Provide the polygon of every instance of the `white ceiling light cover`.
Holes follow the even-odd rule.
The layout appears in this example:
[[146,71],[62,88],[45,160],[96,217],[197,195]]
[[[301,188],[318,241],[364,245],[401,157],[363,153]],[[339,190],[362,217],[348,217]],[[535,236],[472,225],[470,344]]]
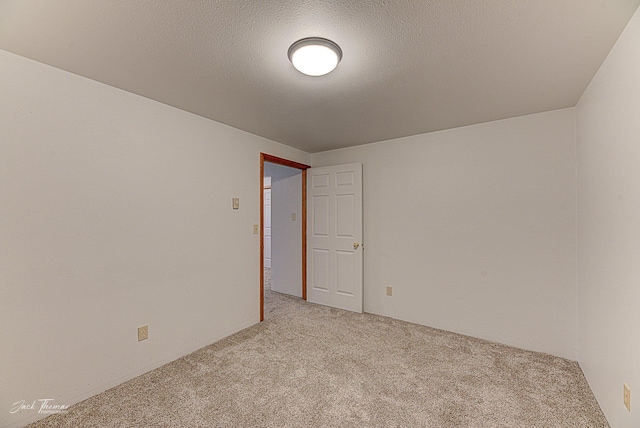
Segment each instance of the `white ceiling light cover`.
[[289,59],[297,70],[309,76],[321,76],[327,74],[336,68],[342,57],[342,52],[339,46],[330,40],[314,37],[299,40],[290,46],[288,53]]

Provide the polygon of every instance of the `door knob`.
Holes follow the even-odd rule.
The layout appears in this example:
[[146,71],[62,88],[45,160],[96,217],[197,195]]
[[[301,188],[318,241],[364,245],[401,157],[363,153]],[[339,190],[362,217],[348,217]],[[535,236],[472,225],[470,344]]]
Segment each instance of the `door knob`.
[[354,251],[355,250],[357,250],[359,248],[360,244],[356,242],[356,243],[353,244]]

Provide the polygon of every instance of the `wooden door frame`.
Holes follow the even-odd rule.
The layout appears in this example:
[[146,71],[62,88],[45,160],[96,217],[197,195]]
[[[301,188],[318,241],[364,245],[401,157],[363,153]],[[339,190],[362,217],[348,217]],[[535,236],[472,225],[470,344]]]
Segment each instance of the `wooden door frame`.
[[301,250],[302,258],[302,299],[306,301],[307,287],[306,289],[307,257],[307,237],[306,233],[307,225],[307,197],[306,193],[307,179],[307,170],[310,166],[286,159],[264,153],[260,153],[260,321],[264,321],[264,163],[267,162],[289,167],[301,170],[302,176],[302,205],[301,209],[302,237],[302,246]]

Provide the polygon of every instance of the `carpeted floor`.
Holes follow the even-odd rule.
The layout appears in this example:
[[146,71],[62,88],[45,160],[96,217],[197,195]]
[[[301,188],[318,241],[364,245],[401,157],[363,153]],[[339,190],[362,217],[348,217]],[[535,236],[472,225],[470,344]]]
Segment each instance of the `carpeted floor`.
[[311,304],[266,289],[266,321],[254,326],[73,406],[66,414],[53,415],[30,427],[404,427],[608,427],[577,363],[374,315],[352,313]]

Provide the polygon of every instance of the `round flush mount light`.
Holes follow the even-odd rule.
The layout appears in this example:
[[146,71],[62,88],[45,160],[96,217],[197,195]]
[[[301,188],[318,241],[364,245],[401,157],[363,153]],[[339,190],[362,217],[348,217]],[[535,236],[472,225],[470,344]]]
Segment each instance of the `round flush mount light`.
[[288,56],[294,67],[302,73],[311,76],[321,76],[327,74],[335,69],[342,57],[342,51],[337,44],[327,39],[315,37],[310,37],[299,40],[292,44],[288,51]]

